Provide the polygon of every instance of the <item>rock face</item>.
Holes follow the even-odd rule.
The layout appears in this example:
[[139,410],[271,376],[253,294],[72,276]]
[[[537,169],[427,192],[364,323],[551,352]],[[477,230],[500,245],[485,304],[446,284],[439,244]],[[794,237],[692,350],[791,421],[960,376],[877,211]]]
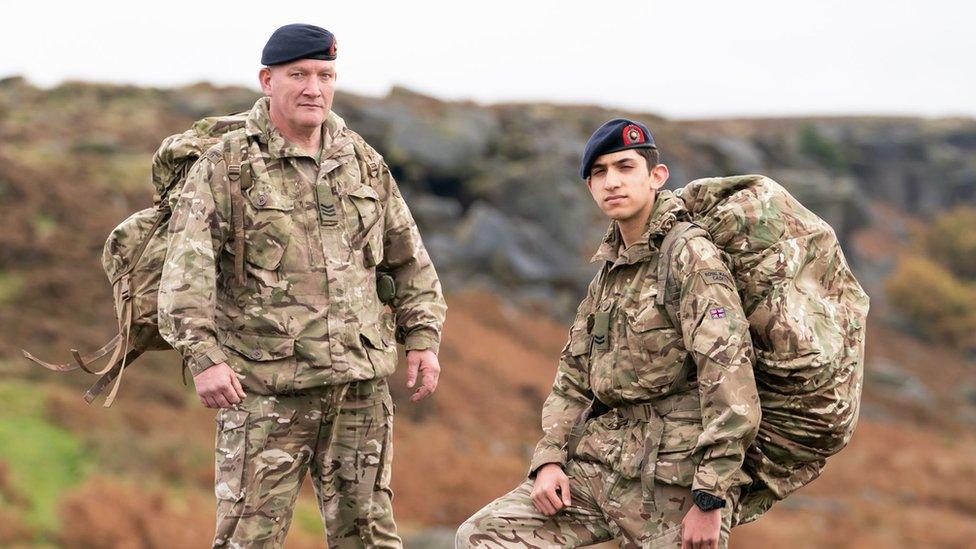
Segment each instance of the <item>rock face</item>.
[[[551,303],[573,303],[597,267],[587,263],[607,225],[576,172],[580,152],[590,132],[611,116],[631,116],[648,124],[672,173],[668,187],[680,187],[694,178],[759,172],[775,178],[834,227],[856,269],[864,260],[849,242],[852,233],[872,222],[871,200],[881,200],[900,210],[930,216],[958,202],[976,202],[976,120],[869,119],[798,119],[682,122],[586,107],[559,107],[547,105],[501,105],[485,107],[467,103],[447,103],[396,88],[383,100],[340,95],[334,108],[381,151],[413,204],[418,220],[442,274],[453,290],[473,283],[511,297],[536,297]],[[558,306],[561,314],[570,314],[573,307]]]
[[[793,119],[684,122],[598,108],[526,104],[484,106],[462,102],[445,102],[396,87],[386,98],[369,98],[339,93],[333,108],[384,155],[409,202],[449,291],[476,284],[502,295],[543,301],[555,312],[568,316],[597,267],[587,263],[607,225],[576,172],[580,152],[589,134],[604,121],[615,116],[633,117],[649,125],[672,174],[668,187],[676,188],[695,178],[758,172],[774,177],[835,228],[855,268],[872,268],[851,244],[852,233],[874,221],[873,201],[883,201],[900,211],[932,217],[953,203],[976,201],[976,121],[957,119]],[[0,79],[0,141],[38,143],[32,150],[8,153],[9,173],[26,174],[25,166],[43,171],[68,148],[81,177],[135,191],[149,166],[146,156],[164,136],[185,129],[197,116],[248,109],[257,94],[242,88],[218,88],[205,84],[170,90],[72,83],[41,91],[19,77]]]

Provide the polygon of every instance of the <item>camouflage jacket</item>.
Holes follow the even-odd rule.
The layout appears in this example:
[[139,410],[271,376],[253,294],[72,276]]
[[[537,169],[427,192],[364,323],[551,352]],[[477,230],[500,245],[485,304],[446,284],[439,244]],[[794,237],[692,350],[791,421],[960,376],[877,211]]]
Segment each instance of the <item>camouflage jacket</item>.
[[[323,153],[320,162],[286,139],[271,125],[266,97],[254,105],[243,129],[228,134],[193,166],[180,193],[173,193],[170,240],[159,292],[160,333],[182,354],[193,375],[223,360],[244,376],[245,388],[265,395],[388,375],[396,368],[396,339],[409,349],[438,349],[446,309],[438,278],[410,213],[383,159],[332,112],[323,126]],[[246,145],[253,183],[244,191],[245,277],[243,285],[234,278],[230,192],[226,152],[228,142]],[[388,273],[395,279],[396,293],[388,309],[377,296],[377,271]],[[354,139],[367,158],[358,159]]]
[[[705,237],[692,238],[673,258],[673,276],[680,282],[680,328],[673,324],[664,307],[656,304],[659,246],[674,222],[687,215],[681,202],[668,190],[659,194],[646,230],[640,240],[621,252],[621,239],[614,223],[592,261],[602,261],[601,271],[590,284],[563,349],[552,391],[545,403],[542,415],[544,438],[537,444],[530,471],[548,462],[566,464],[568,432],[594,398],[611,410],[587,421],[574,458],[602,462],[623,477],[636,478],[650,473],[660,482],[700,489],[724,498],[730,488],[750,480],[741,469],[746,449],[758,431],[761,412],[752,367],[754,358],[748,326],[733,279],[717,248]],[[648,403],[660,414],[663,431],[647,439],[646,423],[620,415],[621,408]],[[594,318],[609,317],[605,339],[595,335]],[[653,470],[644,467],[644,456],[657,454]],[[659,446],[656,452],[643,452],[651,440]]]

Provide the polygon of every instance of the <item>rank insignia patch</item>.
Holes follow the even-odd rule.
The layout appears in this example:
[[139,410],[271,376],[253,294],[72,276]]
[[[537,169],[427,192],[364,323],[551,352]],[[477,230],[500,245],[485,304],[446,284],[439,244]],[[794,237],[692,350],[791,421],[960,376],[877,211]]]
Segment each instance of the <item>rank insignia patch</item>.
[[623,132],[623,141],[626,146],[637,144],[645,143],[646,139],[642,130],[638,126],[631,124],[624,127]]
[[726,317],[726,312],[723,306],[722,307],[714,308],[709,311],[710,319],[722,319]]

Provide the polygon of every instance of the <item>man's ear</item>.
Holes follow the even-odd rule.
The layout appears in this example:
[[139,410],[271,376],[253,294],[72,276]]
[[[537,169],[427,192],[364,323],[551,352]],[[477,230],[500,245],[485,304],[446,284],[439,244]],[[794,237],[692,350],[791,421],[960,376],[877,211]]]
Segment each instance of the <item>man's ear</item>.
[[651,187],[654,191],[661,189],[666,183],[669,177],[669,171],[666,165],[661,163],[659,163],[652,168],[650,173],[651,179]]
[[269,67],[264,67],[260,69],[258,76],[259,83],[263,93],[267,96],[271,97],[271,71]]

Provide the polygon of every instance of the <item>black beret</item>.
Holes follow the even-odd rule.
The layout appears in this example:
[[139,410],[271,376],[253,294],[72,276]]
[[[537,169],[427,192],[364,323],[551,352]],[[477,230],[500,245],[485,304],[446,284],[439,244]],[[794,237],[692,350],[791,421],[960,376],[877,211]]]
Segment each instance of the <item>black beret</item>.
[[580,174],[583,179],[587,179],[592,165],[599,156],[628,149],[643,148],[656,148],[653,138],[647,127],[642,123],[626,119],[619,118],[610,120],[604,124],[593,133],[585,145],[580,166]]
[[263,49],[261,63],[266,66],[278,65],[301,59],[336,60],[337,46],[334,35],[327,30],[317,26],[306,24],[290,24],[278,28],[271,36]]

